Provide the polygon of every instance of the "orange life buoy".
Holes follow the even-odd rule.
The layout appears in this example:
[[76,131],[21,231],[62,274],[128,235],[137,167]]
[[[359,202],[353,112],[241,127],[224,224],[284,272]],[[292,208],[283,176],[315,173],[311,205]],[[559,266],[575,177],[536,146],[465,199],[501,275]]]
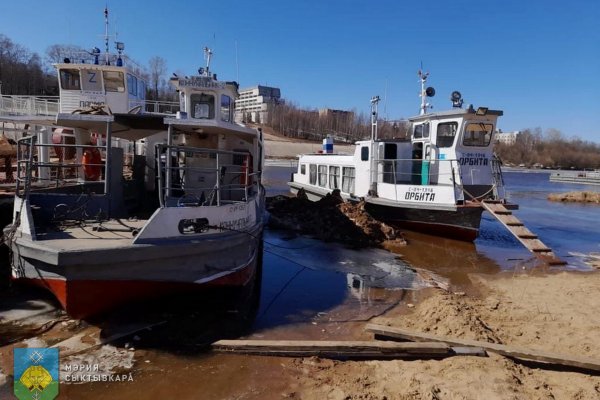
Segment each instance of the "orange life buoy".
[[241,185],[250,186],[252,185],[252,178],[251,174],[253,173],[252,162],[252,157],[251,155],[247,155],[244,159],[241,169],[240,183]]
[[83,169],[84,171],[85,179],[91,181],[96,181],[100,179],[102,170],[101,166],[102,160],[100,151],[96,148],[85,148],[82,158]]

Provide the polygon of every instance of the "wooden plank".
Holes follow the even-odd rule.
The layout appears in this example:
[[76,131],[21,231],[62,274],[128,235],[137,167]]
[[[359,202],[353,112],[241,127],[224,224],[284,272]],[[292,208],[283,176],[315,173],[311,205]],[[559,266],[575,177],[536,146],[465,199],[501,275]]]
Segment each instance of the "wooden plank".
[[302,357],[316,356],[330,358],[441,358],[451,356],[455,354],[450,346],[440,342],[426,343],[405,343],[378,341],[322,341],[300,340],[221,340],[212,344],[212,350],[219,352],[275,356]]
[[518,218],[513,215],[495,215],[496,218],[501,222],[506,225],[511,226],[523,226],[523,224]]
[[574,356],[556,353],[511,346],[466,339],[451,338],[424,333],[417,332],[404,329],[374,324],[368,324],[365,329],[380,337],[404,340],[433,342],[437,341],[456,346],[472,346],[481,347],[488,351],[494,352],[499,354],[521,360],[532,361],[596,371],[600,371],[600,359]]
[[505,215],[509,215],[513,213],[507,209],[501,204],[492,204],[485,202],[483,203],[485,208],[492,213],[496,214]]
[[537,235],[532,232],[524,226],[512,226],[514,227],[510,227],[510,230],[518,237],[522,239],[537,239],[538,237]]
[[549,252],[553,251],[549,248],[542,242],[538,239],[527,239],[523,240],[524,244],[532,251],[535,252]]

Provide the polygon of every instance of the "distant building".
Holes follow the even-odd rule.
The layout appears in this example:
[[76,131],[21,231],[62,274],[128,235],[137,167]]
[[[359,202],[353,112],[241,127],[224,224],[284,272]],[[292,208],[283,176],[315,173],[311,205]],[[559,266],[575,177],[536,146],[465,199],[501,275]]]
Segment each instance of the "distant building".
[[319,116],[321,117],[330,116],[334,116],[338,118],[347,118],[351,120],[354,118],[354,113],[350,111],[339,110],[333,109],[326,108],[322,109],[319,109]]
[[517,137],[520,133],[520,131],[504,132],[503,133],[500,129],[496,134],[496,142],[501,143],[508,145],[514,145],[516,141]]
[[236,121],[257,122],[265,122],[268,116],[268,104],[277,104],[281,102],[281,96],[279,88],[258,85],[249,88],[241,89],[239,92],[239,97],[235,102],[235,115]]

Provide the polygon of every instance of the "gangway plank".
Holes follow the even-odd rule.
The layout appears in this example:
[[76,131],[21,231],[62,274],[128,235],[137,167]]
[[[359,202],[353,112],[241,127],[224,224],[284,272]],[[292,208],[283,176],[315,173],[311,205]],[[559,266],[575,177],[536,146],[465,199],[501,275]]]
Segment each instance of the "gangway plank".
[[531,252],[537,257],[551,265],[565,265],[566,263],[555,255],[553,251],[540,240],[538,236],[525,227],[523,223],[503,204],[495,202],[490,202],[484,201],[480,203],[490,214],[503,224],[510,233]]

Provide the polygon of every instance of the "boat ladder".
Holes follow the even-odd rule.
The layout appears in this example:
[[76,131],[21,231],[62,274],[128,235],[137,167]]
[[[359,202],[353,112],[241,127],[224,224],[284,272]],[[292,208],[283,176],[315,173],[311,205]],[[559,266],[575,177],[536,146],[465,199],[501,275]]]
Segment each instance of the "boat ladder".
[[480,203],[487,211],[504,225],[511,234],[515,237],[531,252],[537,257],[551,265],[565,265],[566,263],[555,255],[553,251],[540,240],[537,235],[530,231],[517,217],[513,215],[511,211],[505,207],[505,205],[497,201],[484,200]]

